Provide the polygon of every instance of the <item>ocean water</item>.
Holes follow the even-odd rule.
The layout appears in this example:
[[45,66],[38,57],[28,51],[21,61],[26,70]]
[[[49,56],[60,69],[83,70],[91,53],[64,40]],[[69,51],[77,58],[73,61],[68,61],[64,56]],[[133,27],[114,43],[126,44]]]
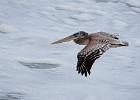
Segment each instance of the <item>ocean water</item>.
[[[140,46],[140,1],[138,0],[59,0],[55,1],[49,0],[1,0],[0,3],[0,63],[0,100],[59,100],[57,99],[65,100],[140,100],[140,61],[140,52],[139,54]],[[115,33],[119,34],[119,39],[122,41],[129,41],[129,47],[124,47],[112,49],[109,50],[93,64],[91,71],[91,75],[87,77],[82,76],[76,72],[77,57],[77,53],[84,47],[76,44],[72,41],[65,43],[57,45],[51,45],[51,43],[59,39],[63,38],[81,30],[91,33],[102,31],[110,33]]]

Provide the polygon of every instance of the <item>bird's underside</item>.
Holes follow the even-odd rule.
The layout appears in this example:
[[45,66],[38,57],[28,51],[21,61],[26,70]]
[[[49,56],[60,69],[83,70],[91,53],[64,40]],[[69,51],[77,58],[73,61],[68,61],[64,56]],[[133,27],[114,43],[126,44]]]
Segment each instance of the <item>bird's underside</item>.
[[98,59],[104,52],[110,48],[114,48],[122,46],[128,46],[128,42],[121,42],[119,41],[117,36],[119,36],[115,34],[111,34],[104,32],[100,32],[87,35],[89,34],[83,31],[80,31],[70,36],[63,39],[57,41],[51,44],[56,44],[69,41],[72,40],[74,40],[75,43],[81,45],[86,45],[77,55],[78,60],[77,65],[77,70],[79,74],[80,72],[82,76],[83,75],[87,76],[88,73],[90,76],[91,71],[90,71],[92,66],[96,59]]

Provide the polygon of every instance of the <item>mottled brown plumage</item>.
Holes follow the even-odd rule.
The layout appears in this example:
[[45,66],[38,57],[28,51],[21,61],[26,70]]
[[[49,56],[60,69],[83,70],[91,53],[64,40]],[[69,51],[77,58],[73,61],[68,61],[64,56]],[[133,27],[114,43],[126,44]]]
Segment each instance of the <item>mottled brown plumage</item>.
[[56,44],[69,41],[72,40],[74,40],[75,43],[81,45],[86,45],[77,55],[78,60],[77,65],[77,70],[79,74],[80,72],[82,76],[84,74],[86,77],[88,72],[89,76],[91,72],[90,71],[92,66],[96,59],[98,59],[104,52],[110,48],[114,48],[122,46],[128,46],[128,42],[121,42],[119,41],[117,36],[119,35],[115,34],[110,34],[105,32],[101,32],[93,33],[88,35],[88,33],[83,31],[80,31],[76,33],[63,39],[57,41],[52,43],[52,44]]

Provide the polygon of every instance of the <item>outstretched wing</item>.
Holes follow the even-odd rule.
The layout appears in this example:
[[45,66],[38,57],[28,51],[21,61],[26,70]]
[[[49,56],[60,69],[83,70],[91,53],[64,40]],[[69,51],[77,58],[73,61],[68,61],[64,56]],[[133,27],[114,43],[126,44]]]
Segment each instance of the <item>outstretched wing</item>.
[[77,66],[77,70],[79,74],[80,72],[82,76],[84,73],[86,77],[88,72],[89,76],[91,72],[90,71],[91,68],[96,59],[98,59],[104,52],[110,48],[110,44],[102,44],[95,41],[91,41],[78,53],[77,57],[78,59]]

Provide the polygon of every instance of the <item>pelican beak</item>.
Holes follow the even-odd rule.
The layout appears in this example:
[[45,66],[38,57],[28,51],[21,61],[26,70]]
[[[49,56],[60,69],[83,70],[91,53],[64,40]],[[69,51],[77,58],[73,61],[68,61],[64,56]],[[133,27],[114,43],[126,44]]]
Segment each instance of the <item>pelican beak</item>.
[[59,40],[52,43],[50,44],[58,44],[63,42],[67,42],[78,38],[83,38],[79,36],[77,36],[74,34],[72,35],[71,35],[62,39]]

